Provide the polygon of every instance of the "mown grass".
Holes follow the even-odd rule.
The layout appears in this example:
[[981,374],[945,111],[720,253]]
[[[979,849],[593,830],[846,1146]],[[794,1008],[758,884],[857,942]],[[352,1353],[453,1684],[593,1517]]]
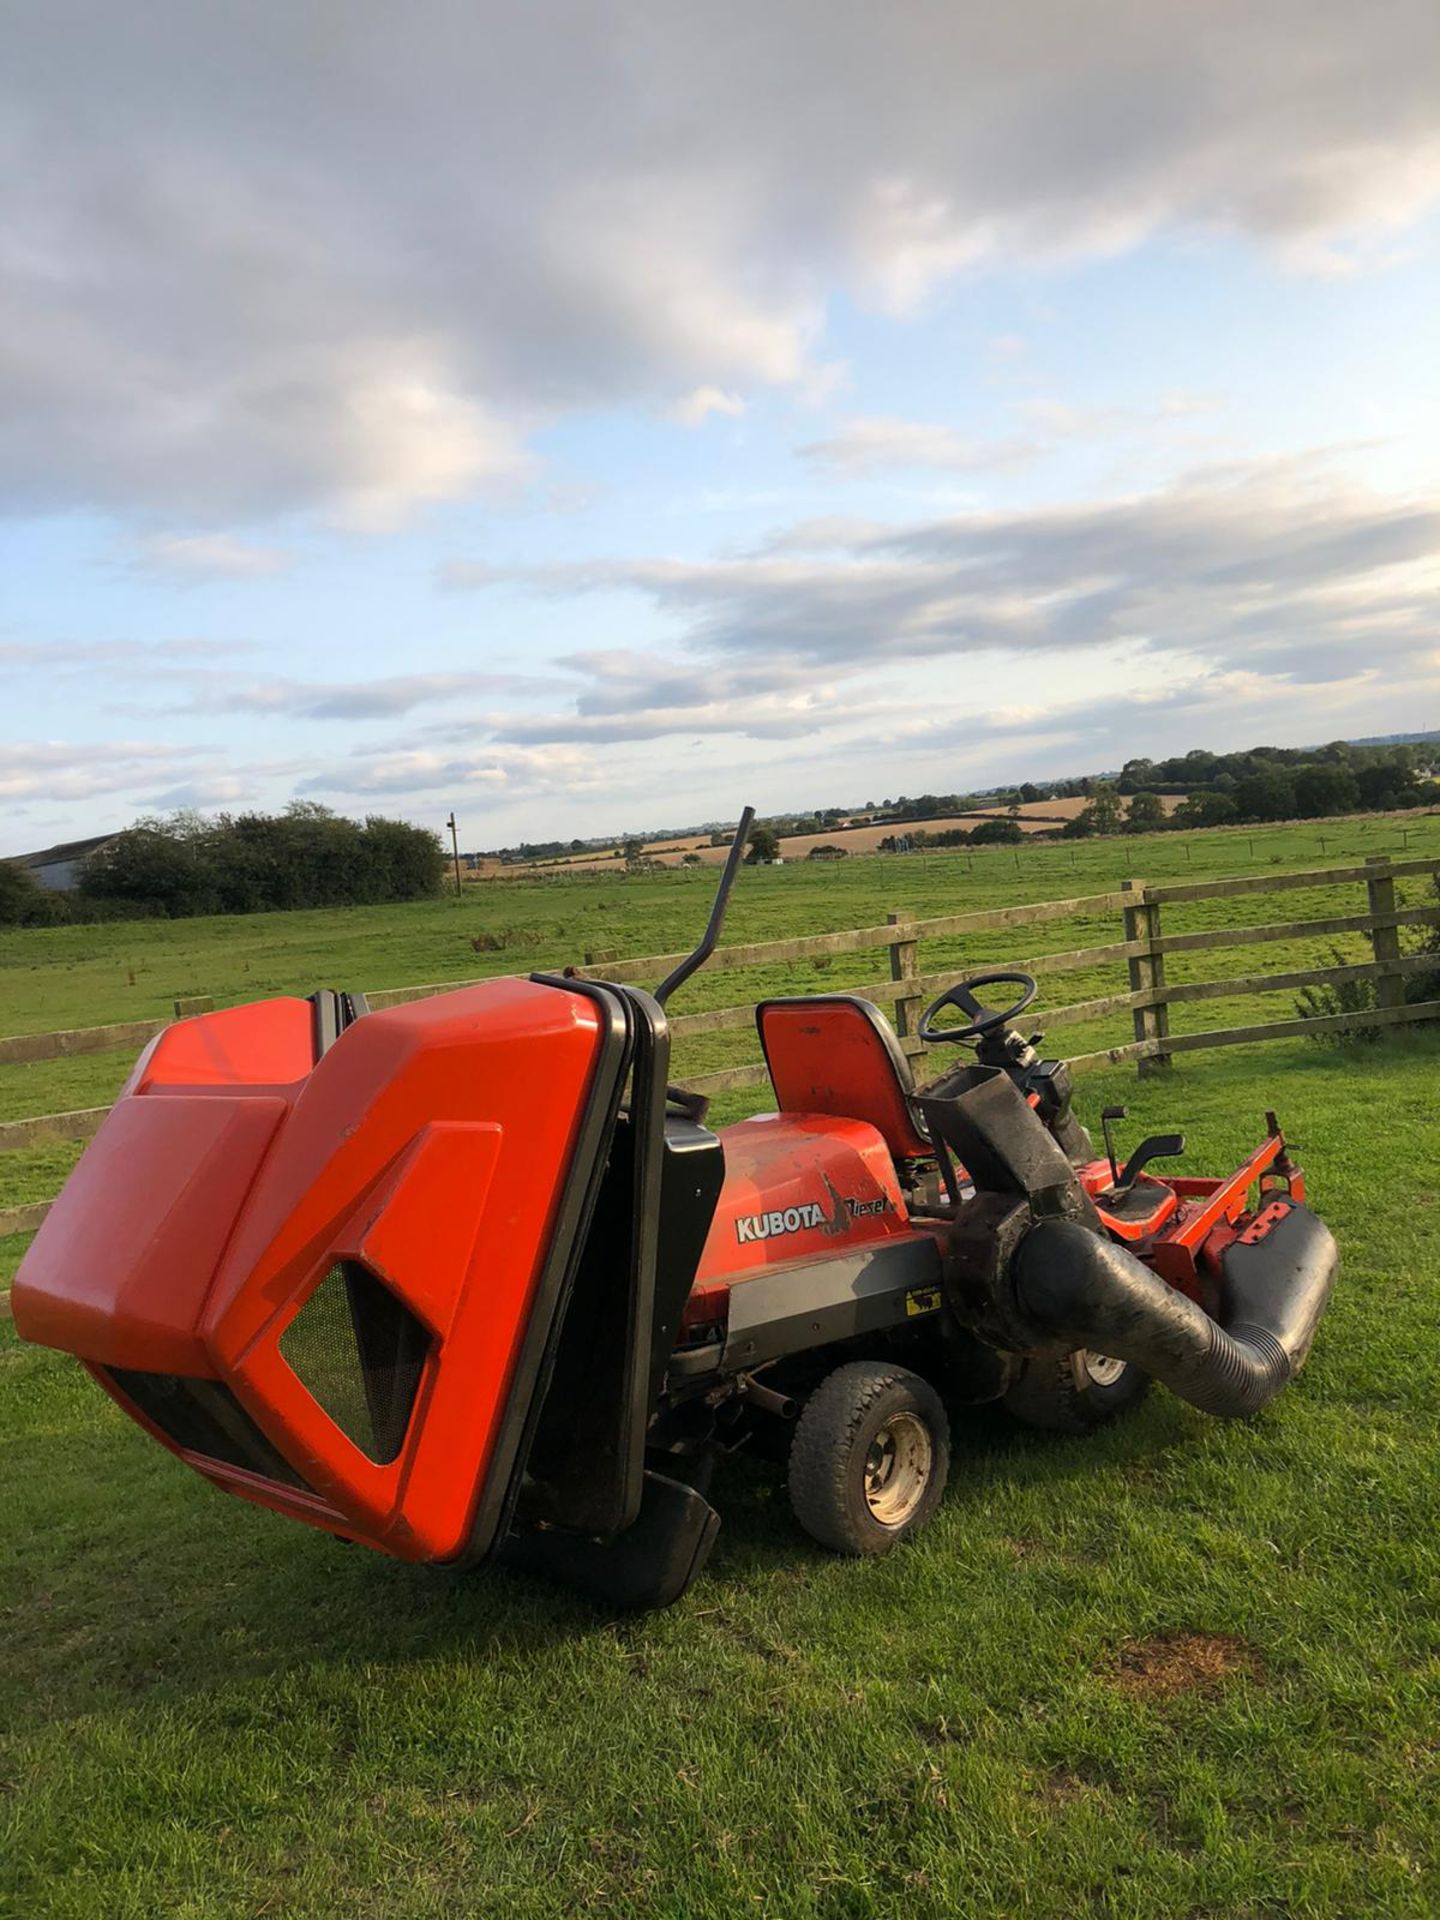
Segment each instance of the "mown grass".
[[933,1527],[883,1563],[828,1559],[796,1532],[774,1471],[736,1465],[716,1487],[725,1527],[704,1581],[670,1614],[619,1620],[518,1575],[434,1576],[348,1549],[214,1494],[128,1424],[69,1360],[2,1339],[0,1401],[7,1497],[0,1539],[0,1909],[57,1920],[494,1916],[834,1916],[1234,1917],[1424,1916],[1440,1910],[1440,1482],[1434,1397],[1440,1371],[1437,1047],[1417,1038],[1345,1054],[1296,1043],[1191,1061],[1163,1080],[1110,1070],[1084,1077],[1084,1111],[1121,1097],[1141,1129],[1184,1125],[1192,1170],[1231,1165],[1279,1104],[1345,1254],[1343,1279],[1302,1382],[1258,1421],[1221,1427],[1157,1391],[1125,1424],[1083,1444],[1028,1435],[994,1412],[957,1412],[954,1482]]

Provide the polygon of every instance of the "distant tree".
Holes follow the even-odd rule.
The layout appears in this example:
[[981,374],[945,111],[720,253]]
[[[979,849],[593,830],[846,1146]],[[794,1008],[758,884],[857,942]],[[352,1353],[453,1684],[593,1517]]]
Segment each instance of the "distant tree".
[[1387,810],[1417,805],[1421,800],[1421,793],[1413,774],[1404,766],[1393,763],[1381,762],[1359,768],[1355,775],[1359,801],[1362,807]]
[[1149,789],[1156,777],[1155,762],[1147,758],[1134,758],[1124,763],[1119,782],[1119,789],[1122,794],[1133,794]]
[[848,856],[848,849],[832,843],[828,843],[811,848],[807,856],[809,861],[821,861],[842,859]]
[[1077,819],[1086,823],[1082,827],[1072,821],[1070,837],[1082,836],[1086,834],[1107,835],[1119,832],[1123,823],[1123,809],[1121,800],[1115,786],[1111,782],[1095,781],[1091,783],[1089,802]]
[[438,833],[411,824],[377,816],[368,816],[361,831],[362,860],[370,871],[372,897],[378,900],[396,902],[433,898],[440,889],[449,863]]
[[1026,836],[1023,829],[1015,820],[1008,818],[998,818],[981,821],[970,834],[970,841],[972,845],[1015,844],[1025,841]]
[[1093,785],[1089,804],[1096,832],[1103,835],[1117,832],[1122,822],[1123,813],[1122,804],[1115,785],[1107,781],[1100,781]]
[[1182,802],[1169,820],[1172,827],[1213,827],[1233,823],[1238,817],[1236,804],[1229,795],[1212,789],[1195,793]]
[[1039,801],[1043,797],[1039,789],[1033,783],[1027,782],[1022,784],[1019,790],[1019,798],[1022,803],[1029,804]]
[[295,802],[281,814],[221,815],[210,822],[192,814],[143,820],[95,852],[81,870],[81,896],[103,910],[176,917],[216,912],[239,913],[417,899],[435,894],[447,864],[438,834],[408,823],[371,816],[363,826],[314,802]]
[[152,917],[187,917],[219,910],[219,896],[205,838],[176,823],[152,817],[141,820],[93,852],[80,868],[79,891],[85,901]]
[[62,918],[65,912],[61,897],[46,890],[28,868],[8,859],[0,859],[0,925],[15,926],[46,924]]
[[1164,807],[1159,795],[1143,791],[1134,794],[1130,801],[1123,830],[1128,833],[1152,832],[1164,828],[1167,822]]
[[1237,782],[1233,797],[1237,813],[1241,819],[1261,821],[1279,820],[1294,817],[1298,810],[1295,779],[1286,771],[1274,766],[1245,776]]
[[697,867],[703,864],[701,857],[698,852],[688,851],[682,856],[681,865],[687,867]]
[[780,840],[772,828],[758,823],[750,830],[746,863],[753,865],[770,863],[780,857]]
[[1095,830],[1090,809],[1086,807],[1067,819],[1061,830],[1061,838],[1075,839],[1090,837],[1094,834]]
[[1295,778],[1295,795],[1297,809],[1302,818],[1315,818],[1353,811],[1359,806],[1359,793],[1355,776],[1345,764],[1317,765],[1302,767]]

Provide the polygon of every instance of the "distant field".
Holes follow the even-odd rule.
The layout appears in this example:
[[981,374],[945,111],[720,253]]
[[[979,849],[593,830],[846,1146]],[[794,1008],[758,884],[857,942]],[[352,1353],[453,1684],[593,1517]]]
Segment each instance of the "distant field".
[[[875,853],[883,839],[923,831],[931,834],[958,828],[972,829],[985,820],[1014,817],[1025,833],[1053,832],[1061,824],[1082,812],[1088,803],[1083,797],[1023,803],[1015,814],[1005,808],[981,808],[941,818],[904,823],[884,822],[866,826],[836,827],[812,835],[789,835],[780,839],[781,857],[786,861],[806,858],[814,847],[828,845],[842,846],[848,854]],[[646,842],[644,852],[663,867],[681,866],[686,853],[696,853],[705,865],[721,865],[726,857],[726,846],[712,846],[709,834]],[[549,872],[592,872],[603,869],[615,854],[590,852],[570,859],[547,861],[538,870]],[[1171,815],[1182,802],[1181,795],[1161,795],[1164,812]],[[498,870],[495,863],[487,863],[484,877],[490,877]]]

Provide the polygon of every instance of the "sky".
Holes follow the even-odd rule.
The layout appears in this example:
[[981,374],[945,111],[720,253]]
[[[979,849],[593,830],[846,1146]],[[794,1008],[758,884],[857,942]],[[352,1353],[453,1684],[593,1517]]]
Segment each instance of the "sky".
[[666,826],[1095,771],[1131,757],[1440,727],[1440,13],[1431,0],[1019,0],[1004,9],[967,0],[410,1],[11,0],[0,39],[0,853],[20,853],[173,809],[277,808],[297,798],[440,825],[453,808],[466,848]]

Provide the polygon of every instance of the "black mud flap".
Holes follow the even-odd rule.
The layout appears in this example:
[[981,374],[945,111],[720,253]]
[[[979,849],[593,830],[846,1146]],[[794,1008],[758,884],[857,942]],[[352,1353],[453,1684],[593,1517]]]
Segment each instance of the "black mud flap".
[[625,1609],[655,1609],[671,1605],[683,1595],[704,1566],[720,1527],[720,1516],[693,1487],[646,1470],[640,1512],[634,1524],[607,1543],[556,1530],[530,1531],[513,1535],[502,1548],[502,1562],[565,1584],[603,1603]]

